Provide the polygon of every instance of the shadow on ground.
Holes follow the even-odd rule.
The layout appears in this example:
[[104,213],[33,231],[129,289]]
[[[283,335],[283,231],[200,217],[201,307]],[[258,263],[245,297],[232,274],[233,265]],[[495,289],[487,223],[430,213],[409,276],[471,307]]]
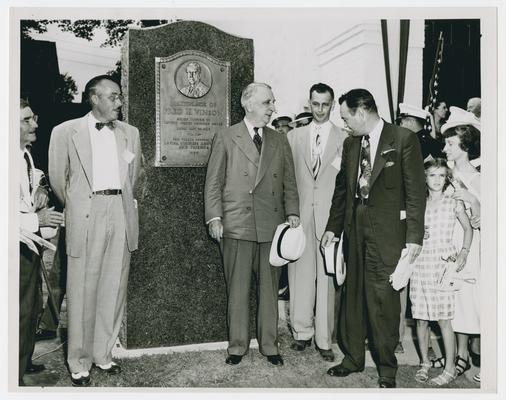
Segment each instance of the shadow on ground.
[[[291,336],[286,325],[280,328],[280,350],[285,362],[283,368],[270,365],[257,349],[251,349],[238,366],[230,366],[224,363],[226,354],[225,350],[176,353],[117,360],[124,370],[120,375],[110,376],[95,369],[91,370],[92,387],[104,387],[213,388],[377,388],[378,375],[375,367],[369,361],[364,372],[352,374],[344,378],[331,377],[326,374],[327,369],[339,361],[343,356],[335,346],[337,360],[333,363],[323,361],[313,346],[300,353],[290,349]],[[35,356],[38,357],[35,362],[45,364],[47,370],[40,374],[26,376],[25,381],[28,386],[63,387],[72,385],[64,360],[64,348],[59,339],[37,343]],[[419,384],[413,379],[418,366],[401,364],[397,376],[397,388],[426,388],[430,390],[438,389],[426,384]],[[466,374],[445,387],[452,388],[479,389],[479,385]],[[431,377],[441,373],[440,369],[433,369],[429,372]],[[399,357],[400,365],[404,358]]]

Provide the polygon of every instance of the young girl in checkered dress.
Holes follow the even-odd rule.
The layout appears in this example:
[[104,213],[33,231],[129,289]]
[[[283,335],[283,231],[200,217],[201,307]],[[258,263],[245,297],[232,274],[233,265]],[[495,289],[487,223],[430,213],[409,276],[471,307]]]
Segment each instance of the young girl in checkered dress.
[[[425,233],[422,250],[415,262],[414,270],[410,282],[410,295],[412,315],[416,321],[418,342],[420,347],[421,359],[420,368],[415,375],[415,379],[420,382],[426,382],[429,378],[428,374],[431,364],[428,356],[429,334],[429,321],[437,321],[441,330],[447,362],[442,373],[429,382],[439,386],[447,384],[455,378],[455,363],[449,361],[455,358],[455,338],[451,323],[454,316],[455,302],[455,295],[453,291],[442,291],[437,289],[437,281],[448,258],[456,255],[457,271],[461,271],[465,266],[467,256],[472,239],[472,229],[465,211],[460,203],[443,193],[450,181],[449,177],[450,171],[445,161],[439,158],[425,162],[426,183],[428,192],[425,215]],[[458,253],[452,242],[453,232],[457,219],[465,232],[462,248]]]

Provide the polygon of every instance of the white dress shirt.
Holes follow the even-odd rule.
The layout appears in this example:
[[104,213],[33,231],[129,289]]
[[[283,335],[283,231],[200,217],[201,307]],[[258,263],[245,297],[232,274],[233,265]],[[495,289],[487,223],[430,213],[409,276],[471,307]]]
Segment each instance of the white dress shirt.
[[[370,157],[371,167],[373,171],[374,167],[375,158],[381,134],[384,124],[383,120],[381,118],[377,124],[369,134]],[[361,175],[361,169],[359,164],[357,179],[357,186]],[[361,146],[364,140],[364,139],[365,134],[361,139]],[[361,155],[359,155],[359,160],[361,160]],[[357,193],[355,193],[355,197],[357,197]],[[362,146],[361,149],[362,152]]]
[[93,186],[92,190],[95,191],[110,189],[121,189],[118,158],[116,140],[114,133],[109,127],[105,126],[99,131],[95,125],[98,121],[91,112],[88,115],[88,124],[89,128],[92,153],[92,164]]
[[[254,127],[247,119],[248,118],[244,118],[244,121],[246,126],[248,130],[248,132],[252,139],[252,141],[255,134]],[[263,138],[263,128],[261,127],[258,128],[258,133],[261,138]]]
[[311,154],[315,154],[316,140],[316,135],[319,134],[320,136],[320,146],[321,152],[320,156],[322,159],[325,150],[329,135],[331,127],[331,122],[327,121],[322,124],[316,124],[314,121],[310,123],[310,134],[311,150]]
[[369,134],[370,149],[371,165],[373,169],[374,167],[375,158],[380,138],[382,130],[383,130],[384,124],[383,120],[380,118],[379,122],[377,124]]

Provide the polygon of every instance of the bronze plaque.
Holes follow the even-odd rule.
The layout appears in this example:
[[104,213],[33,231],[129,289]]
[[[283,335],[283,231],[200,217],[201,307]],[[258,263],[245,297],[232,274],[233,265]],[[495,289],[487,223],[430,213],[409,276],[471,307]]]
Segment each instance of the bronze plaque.
[[198,167],[207,165],[213,136],[216,131],[230,125],[230,62],[221,61],[203,52],[192,50],[177,53],[169,57],[155,57],[156,79],[156,148],[155,167]]

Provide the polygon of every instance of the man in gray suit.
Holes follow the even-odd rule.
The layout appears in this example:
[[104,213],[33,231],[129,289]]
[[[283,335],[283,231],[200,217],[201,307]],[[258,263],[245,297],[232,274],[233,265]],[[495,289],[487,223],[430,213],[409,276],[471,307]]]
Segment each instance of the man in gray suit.
[[52,188],[65,209],[67,267],[68,359],[72,383],[76,386],[86,386],[90,384],[89,371],[93,364],[101,371],[114,375],[121,371],[120,366],[113,362],[111,353],[120,328],[124,309],[131,251],[138,249],[138,212],[133,193],[141,169],[141,153],[139,133],[137,128],[117,120],[122,102],[119,85],[109,76],[101,75],[90,80],[86,86],[85,92],[92,109],[86,116],[66,122],[54,128],[51,137],[49,151],[49,175]]
[[205,188],[205,216],[211,237],[219,242],[222,251],[228,299],[228,320],[229,340],[227,364],[234,365],[239,363],[249,347],[249,295],[252,273],[256,276],[258,291],[258,312],[257,335],[260,351],[273,365],[283,365],[283,358],[279,355],[277,331],[278,312],[277,301],[279,269],[270,265],[269,258],[271,243],[277,225],[287,220],[293,228],[299,225],[299,204],[291,150],[286,137],[266,127],[275,111],[275,100],[270,87],[263,83],[251,83],[242,91],[241,104],[245,111],[245,119],[241,122],[215,134],[208,165]]
[[346,132],[328,120],[335,103],[333,89],[326,84],[318,83],[311,87],[309,93],[309,106],[314,119],[310,124],[297,128],[287,134],[294,158],[296,178],[300,201],[300,211],[301,221],[307,239],[304,252],[300,259],[289,265],[290,309],[290,321],[295,341],[291,345],[293,350],[301,351],[311,345],[312,336],[315,336],[315,346],[324,360],[333,361],[335,357],[331,348],[334,324],[335,288],[332,276],[326,274],[322,254],[320,250],[320,241],[325,229],[329,214],[336,176],[340,168],[343,143],[347,136]]

